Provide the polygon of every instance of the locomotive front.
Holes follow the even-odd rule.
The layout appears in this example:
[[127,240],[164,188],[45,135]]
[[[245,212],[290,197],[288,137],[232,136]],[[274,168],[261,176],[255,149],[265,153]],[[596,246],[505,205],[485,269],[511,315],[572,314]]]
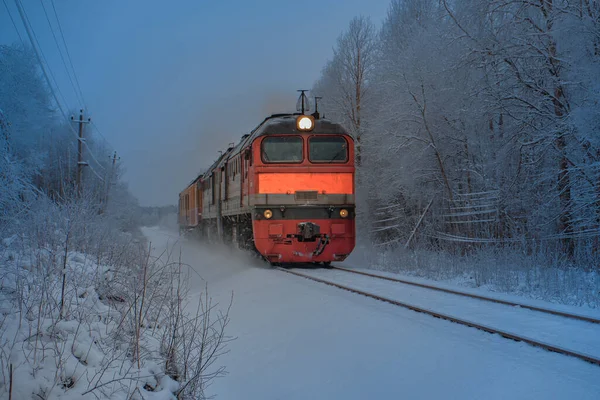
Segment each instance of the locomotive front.
[[355,192],[354,141],[340,125],[308,115],[286,115],[266,121],[258,130],[252,144],[253,174],[250,191],[250,203],[252,207],[252,224],[255,248],[272,263],[320,262],[328,265],[331,261],[343,261],[355,247]]

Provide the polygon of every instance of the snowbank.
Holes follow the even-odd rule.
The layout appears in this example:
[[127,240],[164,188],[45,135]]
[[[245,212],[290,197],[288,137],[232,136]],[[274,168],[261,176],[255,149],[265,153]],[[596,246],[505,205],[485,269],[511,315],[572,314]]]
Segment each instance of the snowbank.
[[[179,385],[164,373],[157,363],[161,363],[159,342],[150,330],[145,330],[139,344],[146,352],[139,365],[131,357],[131,333],[125,323],[126,317],[114,296],[107,297],[97,291],[99,284],[110,275],[110,268],[96,263],[84,254],[73,252],[67,254],[64,299],[61,307],[62,287],[62,273],[53,273],[50,252],[41,250],[35,253],[24,254],[7,250],[0,262],[3,272],[0,284],[2,322],[0,326],[0,336],[2,343],[2,365],[12,365],[12,395],[14,399],[38,397],[67,399],[98,398],[130,399],[135,398],[156,399],[173,399]],[[10,371],[3,373],[0,388],[3,397],[10,389]]]
[[79,252],[41,246],[25,248],[19,239],[14,237],[3,241],[0,250],[0,368],[0,398],[7,398],[12,389],[12,399],[40,398],[47,399],[148,399],[203,398],[204,387],[211,379],[224,374],[224,368],[212,365],[226,342],[224,328],[227,322],[227,314],[211,317],[212,307],[207,293],[194,305],[196,314],[185,314],[184,309],[190,306],[187,295],[185,267],[162,254],[162,260],[154,259],[141,246],[137,263],[126,266],[98,264],[98,258]]

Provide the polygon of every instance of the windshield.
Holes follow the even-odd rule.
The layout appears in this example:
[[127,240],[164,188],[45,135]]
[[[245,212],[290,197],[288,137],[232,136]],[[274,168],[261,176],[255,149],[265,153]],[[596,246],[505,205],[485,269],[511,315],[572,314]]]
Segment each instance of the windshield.
[[331,136],[327,137],[313,137],[309,138],[309,160],[312,162],[346,162],[348,159],[348,147],[346,139],[340,136]]
[[262,158],[264,162],[275,163],[289,163],[302,162],[303,158],[303,142],[301,137],[297,136],[286,136],[284,137],[268,137],[263,140],[262,145]]

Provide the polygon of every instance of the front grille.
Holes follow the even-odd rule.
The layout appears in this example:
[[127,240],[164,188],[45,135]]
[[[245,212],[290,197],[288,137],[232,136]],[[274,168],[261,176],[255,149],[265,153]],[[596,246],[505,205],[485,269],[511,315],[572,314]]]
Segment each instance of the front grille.
[[316,191],[296,191],[295,194],[295,200],[298,201],[316,201],[318,198],[318,192]]

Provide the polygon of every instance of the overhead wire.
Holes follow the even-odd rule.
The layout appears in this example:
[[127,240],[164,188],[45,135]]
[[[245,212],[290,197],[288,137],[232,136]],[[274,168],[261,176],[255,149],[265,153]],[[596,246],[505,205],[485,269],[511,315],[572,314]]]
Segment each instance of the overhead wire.
[[93,120],[92,122],[91,120],[91,124],[95,129],[96,131],[109,147],[113,150],[117,149],[108,141],[108,140],[102,133]]
[[103,182],[105,182],[105,179],[100,176],[89,163],[88,166],[92,172],[97,178]]
[[67,64],[55,33],[45,6],[43,0],[40,0],[46,19],[55,43],[59,53],[61,59],[67,73],[68,78],[70,82],[75,95],[79,102],[81,107],[85,106],[83,100],[79,93],[71,76],[71,72],[67,66]]
[[[105,171],[106,169],[97,159],[94,155],[90,148],[85,141],[84,139],[83,142],[83,143],[88,150],[88,152],[91,157],[97,164],[101,169]],[[79,140],[79,137],[78,138]]]
[[15,3],[20,16],[28,36],[37,59],[47,83],[50,91],[52,95],[63,115],[66,119],[66,114],[65,114],[61,104],[58,99],[58,97],[55,92],[45,67],[43,63],[38,50],[35,45],[32,33],[26,19],[24,14],[24,10],[19,0],[15,0]]
[[[62,41],[71,69],[72,74],[75,82],[73,82],[64,58],[48,16],[47,12],[42,0],[40,0],[49,25],[51,30],[65,68],[66,69],[72,86],[84,109],[87,107],[72,60],[64,35],[61,23],[53,0],[51,0],[51,4],[58,27]],[[114,150],[114,147],[102,133],[94,122],[90,122],[97,132],[110,148]]]
[[[75,83],[71,78],[69,71],[59,45],[51,23],[42,0],[40,0],[49,25],[51,30],[65,68],[74,91],[75,91],[78,98],[84,109],[87,109],[87,107],[75,68],[65,38],[61,23],[53,0],[51,0],[52,9],[58,26],[58,28],[71,70]],[[91,121],[92,126],[95,128],[97,132],[108,145],[113,149],[115,148],[100,131],[93,121]],[[103,169],[105,169],[103,165],[96,159],[88,145],[84,143],[94,161]]]
[[84,106],[87,110],[87,107],[79,81],[71,56],[67,45],[59,18],[55,7],[54,0],[51,0],[51,3],[56,20],[65,50],[68,59],[72,70],[76,85],[80,94]]
[[[56,87],[57,91],[64,103],[64,104],[68,104],[65,99],[53,73],[42,49],[32,25],[28,17],[25,9],[20,0],[15,0],[15,4],[16,3],[22,18],[23,22],[30,37],[34,50],[36,53],[38,60],[44,69],[42,58],[45,63],[50,76]],[[58,104],[58,100],[56,94],[54,96]],[[50,82],[47,83],[51,86],[51,91],[53,89]],[[62,107],[59,103],[58,105],[62,110]]]
[[7,11],[9,17],[22,44],[24,45],[24,42],[22,36],[21,36],[19,31],[14,20],[11,12],[6,1],[7,0],[2,0]]
[[[32,46],[45,77],[50,91],[55,101],[71,132],[79,142],[80,139],[87,149],[90,156],[102,170],[106,169],[98,160],[85,140],[81,140],[70,123],[54,89],[55,86],[63,102],[67,104],[40,44],[25,10],[19,0],[15,0],[16,6],[31,42]],[[53,10],[58,23],[59,29],[76,84],[77,91],[70,74],[47,12],[42,0],[40,0],[48,23],[67,73],[72,86],[79,101],[86,107],[85,101],[81,89],[64,36],[53,0],[52,2]],[[15,30],[22,44],[25,44],[6,1],[2,0]],[[109,146],[114,148],[94,123],[93,125],[96,130]],[[90,169],[99,179],[104,180],[88,162]],[[48,76],[47,69],[55,85],[53,86]],[[42,61],[43,58],[46,66]]]
[[[47,83],[50,91],[61,113],[70,129],[69,130],[75,137],[79,141],[88,149],[88,152],[91,157],[103,171],[107,169],[97,160],[88,144],[78,136],[70,122],[51,82],[46,67],[54,80],[57,90],[61,96],[65,104],[67,104],[53,75],[49,64],[46,59],[29,20],[23,6],[19,0],[14,0],[20,16],[30,40],[35,54]],[[46,64],[45,66],[42,60],[42,56]],[[37,48],[35,43],[37,43]]]

